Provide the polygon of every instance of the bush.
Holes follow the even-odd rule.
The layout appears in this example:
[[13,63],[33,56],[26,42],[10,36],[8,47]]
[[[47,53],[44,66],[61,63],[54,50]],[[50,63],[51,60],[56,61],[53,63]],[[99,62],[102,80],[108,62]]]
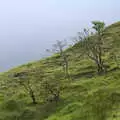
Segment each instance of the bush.
[[5,101],[2,105],[2,109],[4,110],[11,111],[11,112],[14,111],[19,111],[24,107],[24,103],[20,101],[10,100],[9,101]]

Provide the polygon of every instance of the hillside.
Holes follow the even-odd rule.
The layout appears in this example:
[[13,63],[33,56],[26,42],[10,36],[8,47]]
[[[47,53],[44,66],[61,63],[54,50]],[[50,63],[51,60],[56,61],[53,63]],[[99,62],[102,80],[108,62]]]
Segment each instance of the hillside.
[[[70,79],[65,79],[62,72],[62,68],[60,62],[60,55],[56,54],[52,56],[33,63],[29,63],[12,69],[5,73],[1,73],[0,78],[1,89],[0,96],[0,120],[119,120],[120,118],[120,69],[116,67],[116,63],[108,57],[110,56],[106,54],[106,65],[109,65],[107,73],[103,75],[98,75],[96,72],[96,67],[94,62],[85,57],[81,57],[80,55],[79,42],[73,46],[69,48],[65,51],[68,57],[69,65]],[[42,95],[42,89],[35,89],[41,87],[38,85],[42,83],[38,81],[43,81],[45,80],[53,80],[54,84],[57,80],[60,83],[62,87],[60,95],[60,99],[57,103],[55,102],[44,102],[44,98]],[[32,104],[29,95],[25,92],[24,88],[20,86],[20,87],[16,85],[15,80],[13,76],[19,73],[27,73],[27,78],[23,79],[30,79],[32,87],[36,93],[38,104]],[[117,45],[119,45],[120,31],[120,22],[116,23],[111,25],[106,28],[106,36],[109,37],[109,33],[111,33],[110,36],[119,36],[115,40],[110,38],[110,43],[114,43],[117,41]],[[116,49],[118,54],[120,49]]]

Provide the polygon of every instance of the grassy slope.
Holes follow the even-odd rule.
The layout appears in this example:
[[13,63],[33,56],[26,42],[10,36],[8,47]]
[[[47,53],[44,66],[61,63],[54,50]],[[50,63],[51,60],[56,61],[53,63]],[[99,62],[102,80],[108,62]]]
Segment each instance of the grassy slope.
[[[119,116],[120,114],[120,79],[119,81],[120,75],[120,70],[116,69],[114,69],[115,67],[115,63],[109,60],[107,63],[111,65],[107,74],[103,76],[98,76],[95,71],[95,67],[93,63],[89,60],[85,58],[81,58],[79,55],[78,45],[75,45],[66,51],[69,57],[70,72],[71,74],[72,80],[70,81],[64,80],[64,90],[62,91],[61,98],[60,102],[56,105],[55,103],[39,104],[35,106],[29,104],[30,99],[26,96],[24,99],[15,95],[2,96],[2,94],[1,93],[0,100],[0,120],[116,120],[118,114]],[[56,55],[34,63],[29,63],[26,65],[21,66],[17,68],[15,68],[5,73],[1,74],[0,79],[1,77],[1,81],[8,79],[8,75],[18,72],[24,71],[30,69],[42,69],[47,73],[46,78],[49,76],[52,76],[55,71],[60,70],[62,69],[59,63],[59,57],[60,56]],[[107,32],[111,32],[114,36],[114,34],[119,34],[120,36],[120,22],[114,24],[107,28]],[[6,89],[5,93],[9,93]]]

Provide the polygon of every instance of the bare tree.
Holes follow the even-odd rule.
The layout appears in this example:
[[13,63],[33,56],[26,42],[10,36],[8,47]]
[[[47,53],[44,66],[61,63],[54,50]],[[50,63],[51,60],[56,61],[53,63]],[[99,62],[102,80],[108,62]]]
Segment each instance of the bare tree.
[[[58,53],[60,56],[62,60],[61,59],[61,64],[63,68],[64,74],[65,72],[65,77],[68,78],[70,77],[69,70],[69,68],[68,57],[64,51],[65,47],[67,46],[67,42],[65,40],[63,41],[57,40],[55,45],[54,43],[52,50],[51,51],[54,53]],[[50,50],[46,50],[49,51],[50,51]]]
[[16,83],[16,86],[21,87],[22,87],[25,92],[31,99],[33,104],[37,104],[37,97],[39,96],[37,96],[40,91],[41,85],[41,84],[43,77],[44,76],[42,71],[37,69],[37,70],[32,69],[30,70],[24,71],[16,73],[13,75],[14,81],[12,82]]
[[20,72],[22,73],[17,73],[13,76],[18,79],[17,80],[16,82],[19,83],[17,84],[23,87],[31,98],[32,99],[32,103],[35,104],[37,104],[36,98],[33,88],[32,90],[32,86],[29,79],[25,76],[27,76],[27,73],[25,72]]

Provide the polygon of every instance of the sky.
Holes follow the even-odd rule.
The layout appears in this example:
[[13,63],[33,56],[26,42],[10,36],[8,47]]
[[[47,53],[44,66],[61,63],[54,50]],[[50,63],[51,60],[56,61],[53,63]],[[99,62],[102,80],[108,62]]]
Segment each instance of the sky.
[[51,46],[57,41],[55,40],[62,40],[66,39],[70,42],[69,38],[76,35],[76,33],[83,29],[83,28],[90,27],[91,23],[91,21],[95,20],[99,20],[103,21],[108,25],[118,21],[120,21],[120,0],[0,0],[0,57],[0,70],[1,72],[6,71],[11,68],[25,63],[40,59],[48,54],[45,50],[52,47]]

